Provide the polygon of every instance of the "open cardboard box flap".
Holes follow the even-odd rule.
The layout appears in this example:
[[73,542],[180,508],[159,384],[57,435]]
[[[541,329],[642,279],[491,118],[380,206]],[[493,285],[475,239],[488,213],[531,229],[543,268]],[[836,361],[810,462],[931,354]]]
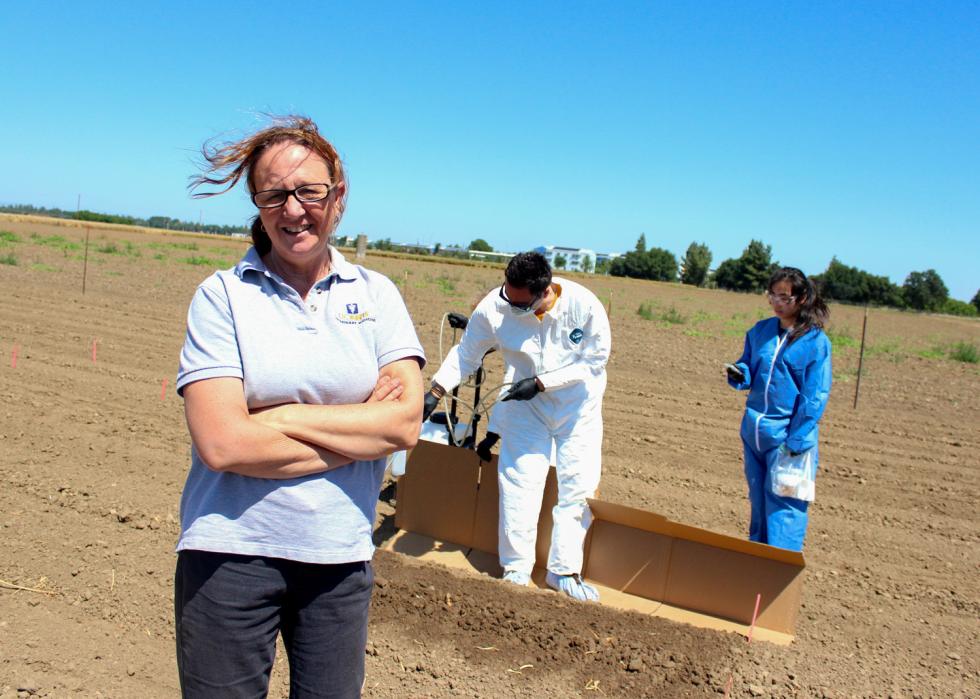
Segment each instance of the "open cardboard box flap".
[[[753,637],[783,644],[791,642],[800,603],[805,562],[802,554],[751,542],[672,521],[662,515],[599,500],[588,501],[594,518],[585,543],[583,575],[600,589],[602,605],[645,612],[703,627],[748,633],[758,594],[761,599]],[[469,450],[420,441],[409,457],[405,475],[398,480],[395,525],[402,531],[382,544],[383,548],[456,567],[497,576],[502,574],[497,559],[498,496],[496,458],[487,464]],[[556,479],[552,468],[544,492],[538,529],[537,566],[533,579],[541,586],[550,542],[551,512],[557,497]]]

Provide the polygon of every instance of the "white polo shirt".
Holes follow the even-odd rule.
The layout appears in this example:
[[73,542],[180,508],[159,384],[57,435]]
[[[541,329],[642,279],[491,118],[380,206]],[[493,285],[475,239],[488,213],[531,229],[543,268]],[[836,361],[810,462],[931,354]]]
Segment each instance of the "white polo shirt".
[[[331,271],[311,289],[305,300],[266,267],[253,247],[233,269],[216,272],[199,286],[190,306],[177,383],[178,394],[191,382],[217,377],[242,378],[247,406],[252,409],[285,403],[350,404],[363,402],[373,389],[382,366],[412,356],[424,361],[424,354],[403,301],[393,283],[383,275],[347,262],[337,250],[331,247]],[[192,447],[191,466],[181,500],[181,534],[176,550],[190,549],[274,557],[314,563],[341,563],[370,560],[374,550],[371,539],[376,504],[386,460],[359,461],[331,471],[288,480],[263,479],[209,470]]]

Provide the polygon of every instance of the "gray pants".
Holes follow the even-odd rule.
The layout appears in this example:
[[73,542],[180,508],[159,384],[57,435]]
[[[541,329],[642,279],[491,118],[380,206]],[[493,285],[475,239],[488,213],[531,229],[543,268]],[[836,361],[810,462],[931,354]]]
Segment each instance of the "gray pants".
[[266,698],[278,633],[282,633],[290,667],[290,699],[359,697],[363,681],[369,607],[373,585],[373,572],[370,562],[329,565],[310,564],[281,559],[187,550],[179,552],[175,578],[175,606],[177,661],[183,698]]

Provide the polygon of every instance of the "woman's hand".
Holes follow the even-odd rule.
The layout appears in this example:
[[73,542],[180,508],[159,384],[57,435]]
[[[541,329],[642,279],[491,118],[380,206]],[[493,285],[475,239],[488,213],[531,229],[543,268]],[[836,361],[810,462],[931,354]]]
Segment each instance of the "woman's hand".
[[376,384],[372,392],[365,401],[367,403],[399,400],[404,392],[404,387],[399,378],[384,375],[380,375]]

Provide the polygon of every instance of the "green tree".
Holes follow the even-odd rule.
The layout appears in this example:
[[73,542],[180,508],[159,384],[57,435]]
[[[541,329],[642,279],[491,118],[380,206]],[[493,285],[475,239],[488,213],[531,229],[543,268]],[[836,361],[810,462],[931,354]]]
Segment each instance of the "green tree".
[[493,252],[493,248],[485,240],[481,238],[477,238],[470,243],[467,249],[471,251],[484,252]]
[[692,242],[686,252],[681,264],[681,283],[699,286],[703,286],[707,279],[712,257],[711,253],[706,244]]
[[590,273],[593,271],[593,261],[591,257],[587,255],[584,255],[580,263],[581,272]]
[[942,308],[942,312],[947,314],[971,317],[976,317],[978,314],[976,307],[971,303],[964,302],[957,299],[948,298]]
[[645,234],[641,234],[637,241],[635,248],[635,252],[640,253],[644,253],[647,251]]
[[609,268],[609,273],[613,276],[619,276],[660,281],[676,281],[678,270],[677,260],[673,254],[661,248],[652,248],[643,252],[631,251],[613,260]]
[[554,258],[554,268],[565,270],[567,263],[567,258],[563,255],[559,253]]
[[605,275],[610,273],[611,260],[607,258],[596,262],[594,269],[594,273],[597,274]]
[[971,302],[976,308],[979,313],[980,311],[980,290],[978,290],[971,301]]
[[814,281],[821,283],[821,293],[825,298],[853,303],[893,306],[899,307],[904,305],[900,288],[884,276],[876,276],[858,268],[845,265],[834,256],[823,274],[814,276]]
[[724,260],[715,271],[714,280],[718,287],[731,290],[752,292],[764,290],[772,273],[778,268],[778,264],[771,260],[771,247],[757,240],[751,240],[749,244],[743,251],[740,258]]
[[919,310],[934,311],[941,310],[949,296],[947,287],[935,270],[930,269],[923,272],[913,272],[909,274],[903,285],[903,294],[906,304],[911,308]]

